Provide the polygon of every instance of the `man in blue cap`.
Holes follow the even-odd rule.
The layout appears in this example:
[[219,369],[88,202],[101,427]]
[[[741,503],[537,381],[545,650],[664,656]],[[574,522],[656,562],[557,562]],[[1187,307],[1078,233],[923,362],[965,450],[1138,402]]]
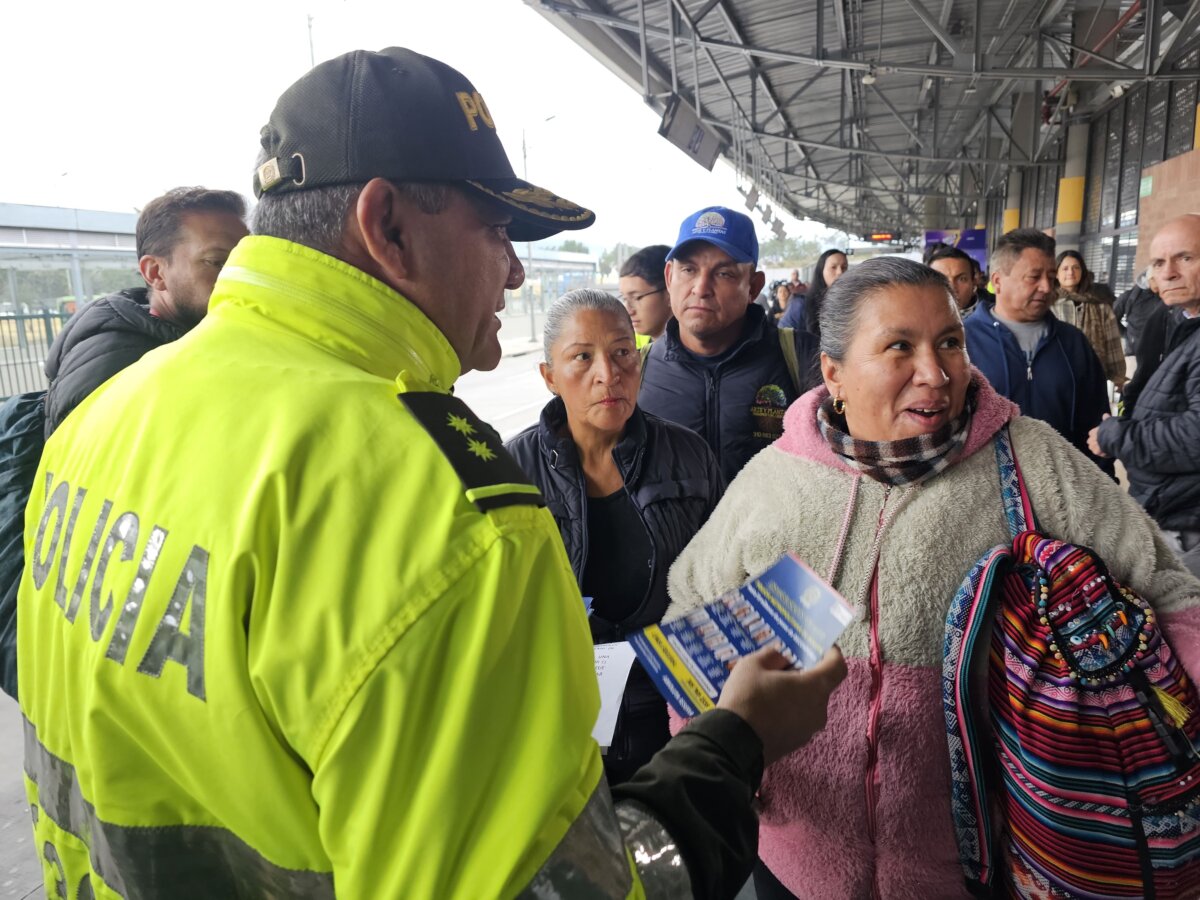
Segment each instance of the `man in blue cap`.
[[655,342],[644,360],[639,404],[648,412],[689,427],[705,437],[720,461],[724,476],[730,481],[753,455],[782,435],[784,411],[791,402],[818,382],[816,339],[807,332],[778,329],[763,308],[752,302],[762,289],[766,274],[757,270],[758,243],[750,217],[724,207],[707,207],[683,221],[677,241],[667,257],[665,278],[673,315],[663,338]]

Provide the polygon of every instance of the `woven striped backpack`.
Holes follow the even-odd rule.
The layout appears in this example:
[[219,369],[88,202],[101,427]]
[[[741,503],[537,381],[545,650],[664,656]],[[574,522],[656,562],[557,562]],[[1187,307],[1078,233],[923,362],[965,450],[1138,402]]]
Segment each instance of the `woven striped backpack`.
[[943,694],[952,773],[952,809],[961,862],[971,894],[1028,898],[1200,898],[1200,708],[1195,687],[1163,637],[1149,604],[1112,578],[1094,552],[1039,534],[1006,428],[995,442],[1004,502],[1013,542],[988,551],[972,568],[955,595],[945,628]]

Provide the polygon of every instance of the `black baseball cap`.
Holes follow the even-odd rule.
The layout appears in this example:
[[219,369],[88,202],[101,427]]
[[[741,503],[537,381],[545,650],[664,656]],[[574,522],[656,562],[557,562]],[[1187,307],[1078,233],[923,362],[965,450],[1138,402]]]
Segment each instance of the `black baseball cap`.
[[403,48],[392,47],[376,52],[357,50],[327,61],[311,69],[281,95],[267,125],[261,130],[261,143],[269,158],[254,173],[255,197],[323,186],[364,182],[379,176],[394,181],[450,182],[501,204],[514,218],[507,232],[514,241],[538,240],[565,230],[582,229],[594,223],[595,213],[515,176],[483,97],[461,73],[444,63]]

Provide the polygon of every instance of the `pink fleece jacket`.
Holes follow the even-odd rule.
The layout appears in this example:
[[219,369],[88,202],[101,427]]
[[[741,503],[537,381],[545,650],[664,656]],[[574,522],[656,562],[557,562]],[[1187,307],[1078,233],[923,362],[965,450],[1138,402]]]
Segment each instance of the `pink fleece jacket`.
[[[1144,512],[1090,462],[1044,424],[1024,417],[975,372],[976,405],[963,455],[947,470],[918,488],[888,488],[848,468],[830,451],[816,424],[815,411],[828,392],[820,387],[799,398],[785,414],[785,435],[746,465],[711,518],[671,569],[669,620],[742,582],[787,550],[795,550],[827,578],[842,523],[849,519],[848,541],[834,585],[858,607],[858,616],[839,642],[847,658],[848,676],[831,698],[827,727],[803,748],[768,769],[761,790],[760,857],[786,887],[801,898],[887,898],[891,900],[933,900],[966,896],[951,820],[949,760],[941,700],[941,650],[945,616],[957,585],[971,564],[991,546],[1009,541],[991,440],[1007,422],[1041,527],[1068,540],[1096,548],[1115,574],[1158,605],[1169,638],[1189,672],[1200,662],[1200,585],[1181,569]],[[877,618],[871,615],[871,583],[878,589]],[[877,560],[873,550],[880,521],[885,523]],[[856,509],[846,508],[858,480]]]

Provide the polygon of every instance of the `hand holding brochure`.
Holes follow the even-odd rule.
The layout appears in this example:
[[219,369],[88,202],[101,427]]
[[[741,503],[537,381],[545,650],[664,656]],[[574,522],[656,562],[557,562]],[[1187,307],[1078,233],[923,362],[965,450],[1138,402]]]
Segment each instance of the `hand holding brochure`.
[[738,590],[733,590],[708,605],[674,621],[647,628],[628,639],[639,659],[675,712],[687,718],[713,708],[736,660],[763,647],[774,646],[799,670],[811,666],[828,651],[855,615],[848,602],[795,555],[789,553]]

